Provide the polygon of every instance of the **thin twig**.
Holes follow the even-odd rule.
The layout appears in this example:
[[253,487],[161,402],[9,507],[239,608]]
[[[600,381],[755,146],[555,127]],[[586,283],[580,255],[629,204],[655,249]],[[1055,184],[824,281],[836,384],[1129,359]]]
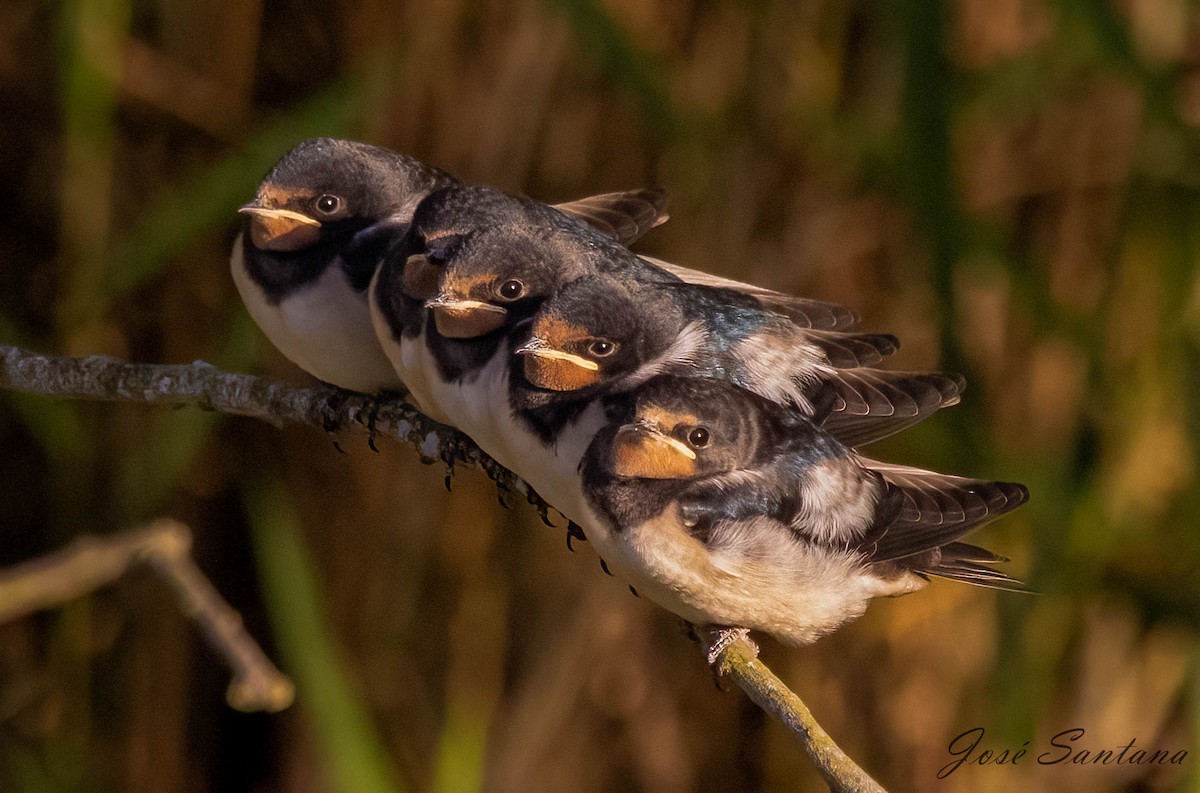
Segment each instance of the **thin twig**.
[[[296,387],[262,377],[222,372],[201,360],[189,365],[137,364],[101,356],[75,359],[42,355],[0,344],[0,389],[48,396],[155,404],[189,404],[222,412],[257,418],[276,424],[299,423],[330,431],[348,428],[388,437],[414,446],[425,462],[441,460],[448,466],[464,464],[484,470],[503,492],[519,492],[546,517],[548,505],[521,479],[486,455],[464,434],[426,418],[400,398],[386,400],[339,390],[330,386]],[[747,640],[736,640],[716,655],[717,669],[734,680],[753,701],[788,727],[796,736],[834,792],[841,793],[878,793],[884,790],[844,754],[817,723],[804,703],[757,659],[757,649]]]
[[730,677],[762,709],[782,722],[798,739],[813,761],[818,771],[834,793],[886,793],[884,788],[848,757],[815,719],[806,704],[792,691],[764,664],[758,658],[758,649],[751,640],[743,637],[732,641],[718,653],[714,665],[719,674]]
[[145,527],[106,537],[83,537],[59,551],[0,572],[0,624],[40,610],[54,608],[111,583],[141,561],[148,563],[178,594],[184,612],[198,623],[210,644],[232,667],[234,675],[226,696],[231,706],[244,711],[279,711],[289,706],[294,698],[294,684],[275,667],[244,628],[239,614],[229,606],[191,559],[191,534],[187,527],[174,520],[160,519]]

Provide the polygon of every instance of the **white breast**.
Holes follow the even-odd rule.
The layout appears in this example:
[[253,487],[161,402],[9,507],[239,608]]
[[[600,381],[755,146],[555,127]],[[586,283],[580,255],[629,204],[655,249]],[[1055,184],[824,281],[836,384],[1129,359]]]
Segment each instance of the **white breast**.
[[399,385],[396,374],[376,339],[365,294],[354,290],[339,267],[330,267],[316,280],[284,298],[278,305],[269,305],[262,291],[246,273],[241,235],[235,241],[231,258],[232,276],[249,313],[275,347],[298,366],[319,379],[346,389],[370,393]]

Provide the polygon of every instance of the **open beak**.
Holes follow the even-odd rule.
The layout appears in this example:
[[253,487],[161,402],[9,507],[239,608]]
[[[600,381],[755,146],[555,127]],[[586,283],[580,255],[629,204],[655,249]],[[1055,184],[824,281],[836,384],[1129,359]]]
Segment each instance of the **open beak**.
[[319,240],[320,222],[304,214],[290,210],[266,208],[252,203],[239,208],[239,213],[250,215],[249,232],[251,243],[259,249],[281,252],[292,252],[311,246]]
[[502,327],[507,319],[508,312],[505,308],[484,302],[471,300],[452,300],[440,297],[426,302],[426,307],[432,310],[437,331],[443,336],[449,338],[476,338],[492,332]]
[[682,442],[662,432],[656,427],[645,422],[636,422],[619,428],[615,437],[613,447],[613,457],[614,471],[618,476],[626,478],[677,479],[689,478],[696,475],[696,453]]

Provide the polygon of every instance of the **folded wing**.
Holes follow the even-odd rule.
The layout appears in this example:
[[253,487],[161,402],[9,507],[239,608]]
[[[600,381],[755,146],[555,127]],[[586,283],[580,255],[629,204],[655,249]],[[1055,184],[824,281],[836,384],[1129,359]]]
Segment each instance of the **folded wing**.
[[1011,580],[987,566],[1002,559],[982,549],[957,542],[963,535],[1016,508],[1028,500],[1028,488],[1018,483],[982,480],[942,474],[920,469],[864,460],[861,465],[881,476],[886,488],[876,507],[876,522],[864,539],[862,548],[869,561],[877,563],[896,562],[917,572],[964,580],[975,578],[970,582],[994,585]]
[[920,373],[861,368],[836,370],[827,374],[819,390],[812,399],[815,421],[845,445],[855,447],[865,445],[889,436],[920,422],[939,410],[957,404],[965,387],[965,379],[958,375],[941,373]]
[[856,324],[859,319],[858,315],[848,308],[832,303],[791,296],[771,290],[684,267],[652,257],[642,256],[643,260],[689,283],[734,290],[755,297],[764,307],[786,316],[799,327],[823,330],[844,330]]
[[660,188],[646,188],[637,190],[614,192],[592,196],[569,202],[554,205],[556,209],[581,220],[597,230],[614,238],[624,245],[630,245],[650,230],[668,220],[666,191]]

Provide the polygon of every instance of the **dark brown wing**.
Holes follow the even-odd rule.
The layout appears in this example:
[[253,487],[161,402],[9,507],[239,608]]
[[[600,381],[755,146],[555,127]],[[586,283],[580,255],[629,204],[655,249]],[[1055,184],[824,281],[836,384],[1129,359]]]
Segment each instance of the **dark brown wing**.
[[[892,465],[863,459],[862,465],[882,476],[888,487],[877,508],[877,523],[869,533],[870,545],[863,548],[871,562],[884,562],[911,557],[951,545],[964,534],[1016,508],[1028,500],[1029,492],[1025,486],[1017,483],[990,481],[941,474],[920,469]],[[979,559],[959,558],[960,566],[979,564]],[[916,569],[920,570],[920,561],[915,560]],[[931,568],[930,573],[942,575]]]
[[965,379],[955,374],[905,372],[863,368],[837,370],[830,374],[821,388],[813,397],[814,421],[847,446],[856,447],[880,440],[915,424],[943,408],[957,404],[965,387]]
[[840,369],[845,369],[872,366],[881,362],[883,358],[892,354],[898,350],[900,345],[899,340],[892,334],[853,333],[819,330],[806,330],[803,335],[805,340],[810,342],[822,350],[831,365]]
[[764,307],[788,317],[798,327],[822,330],[844,330],[856,324],[859,319],[858,315],[848,308],[832,303],[791,296],[771,290],[684,267],[652,257],[642,256],[643,260],[689,283],[734,290],[755,297]]
[[666,191],[660,188],[647,188],[643,189],[602,194],[554,205],[556,209],[579,219],[599,231],[612,237],[624,245],[631,244],[653,228],[669,220]]

